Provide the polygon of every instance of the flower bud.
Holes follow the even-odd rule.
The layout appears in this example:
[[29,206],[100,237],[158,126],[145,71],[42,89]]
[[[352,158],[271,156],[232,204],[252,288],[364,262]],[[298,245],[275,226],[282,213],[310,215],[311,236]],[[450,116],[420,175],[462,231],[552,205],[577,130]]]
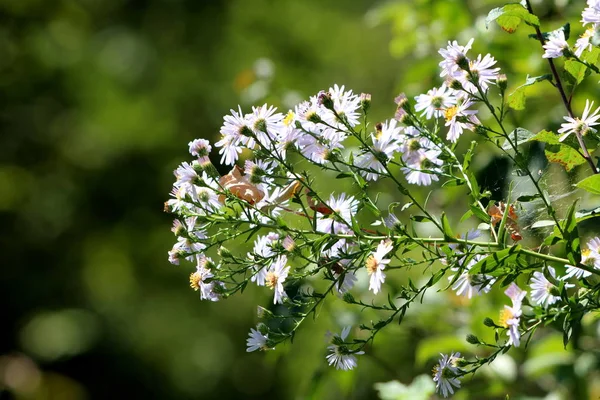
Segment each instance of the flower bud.
[[486,317],[483,322],[484,325],[490,327],[495,327],[497,326],[491,318],[487,317]]
[[471,344],[480,344],[480,340],[476,336],[472,334],[468,334],[466,337],[466,341]]
[[371,94],[365,93],[361,93],[360,98],[360,106],[363,113],[367,113],[370,107],[371,103]]
[[463,86],[460,81],[454,79],[447,81],[447,86],[455,90],[463,90]]
[[334,104],[330,92],[320,91],[318,95],[318,103],[322,105],[327,109],[332,110],[334,110]]
[[405,93],[400,93],[394,100],[394,101],[398,106],[398,108],[403,108],[404,106],[408,101],[408,99]]
[[223,246],[221,246],[218,250],[218,255],[223,259],[228,259],[232,258],[232,254],[230,250],[227,248]]
[[470,71],[470,67],[468,58],[463,55],[460,55],[456,61],[456,63],[459,67],[460,68],[465,71]]
[[353,295],[349,292],[347,292],[343,294],[343,301],[350,304],[354,304],[355,303],[355,299]]
[[507,88],[507,76],[504,74],[498,74],[496,82],[501,92],[504,92]]

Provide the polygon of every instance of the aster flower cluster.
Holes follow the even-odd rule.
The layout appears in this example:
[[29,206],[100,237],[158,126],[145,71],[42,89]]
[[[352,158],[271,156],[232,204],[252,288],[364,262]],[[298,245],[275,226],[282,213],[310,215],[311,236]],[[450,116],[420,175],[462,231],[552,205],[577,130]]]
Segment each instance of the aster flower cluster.
[[[520,345],[534,324],[567,317],[565,303],[595,297],[600,290],[587,282],[600,273],[600,237],[589,238],[582,251],[572,244],[573,225],[548,212],[554,231],[547,235],[551,244],[563,243],[568,256],[549,254],[548,246],[526,247],[518,243],[538,240],[521,225],[520,217],[526,197],[539,198],[549,211],[554,208],[523,160],[518,141],[504,127],[504,107],[493,106],[490,93],[505,101],[506,80],[490,54],[469,57],[473,39],[462,45],[455,41],[439,50],[442,83],[411,100],[404,93],[397,97],[395,117],[376,123],[369,122],[370,94],[357,94],[338,84],[323,90],[284,113],[266,104],[245,113],[240,106],[224,117],[219,140],[213,144],[199,138],[189,143],[190,162],[183,162],[174,170],[175,182],[164,210],[175,215],[172,231],[177,238],[167,257],[173,265],[193,263],[188,283],[202,300],[217,302],[244,290],[249,286],[268,297],[267,306],[258,306],[259,323],[249,331],[245,346],[248,352],[271,350],[294,337],[299,326],[318,311],[326,300],[341,301],[370,311],[392,314],[355,329],[346,326],[340,334],[332,335],[323,355],[326,362],[337,370],[353,370],[379,331],[396,319],[402,321],[412,302],[423,300],[428,289],[446,290],[463,305],[494,292],[503,293],[510,299],[496,320],[486,319],[485,325],[496,330],[496,342],[488,345],[498,351],[470,362],[457,353],[442,355],[432,374],[438,392],[446,398],[461,387],[461,377],[492,361],[498,353]],[[469,164],[476,145],[459,157],[454,151],[465,134],[491,142],[532,180],[538,193],[505,203],[490,200],[491,194],[480,189]],[[445,185],[463,186],[469,207],[462,220],[469,219],[479,227],[462,236],[455,235],[446,214],[433,212],[427,206],[432,193],[442,190]],[[588,101],[581,118],[567,117],[559,132],[563,142],[572,132],[584,136],[600,123],[600,111]],[[546,42],[544,58],[566,53],[566,40],[558,31]],[[598,2],[589,1],[582,20],[597,30]],[[398,202],[388,202],[372,192],[384,186],[397,192]],[[408,270],[422,268],[423,281],[401,284]],[[480,106],[487,107],[498,126],[493,128],[478,114]],[[431,190],[423,201],[414,189]],[[467,340],[473,344],[486,344],[473,336]],[[212,165],[215,158],[223,165]],[[386,296],[387,303],[376,303]],[[352,330],[355,339],[347,340]]]

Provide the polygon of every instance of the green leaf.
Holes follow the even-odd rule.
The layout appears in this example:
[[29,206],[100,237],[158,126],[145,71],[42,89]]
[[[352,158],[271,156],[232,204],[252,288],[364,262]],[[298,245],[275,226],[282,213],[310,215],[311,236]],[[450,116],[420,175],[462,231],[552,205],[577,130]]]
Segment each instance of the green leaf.
[[442,226],[445,239],[453,239],[454,235],[448,219],[445,213],[443,212],[442,211],[441,220]]
[[476,202],[471,204],[470,205],[470,211],[478,218],[483,221],[487,223],[489,223],[491,219],[490,215],[479,207],[477,203]]
[[432,220],[428,217],[420,215],[415,215],[417,216],[411,216],[410,219],[416,222],[432,222]]
[[600,217],[600,207],[597,207],[593,209],[582,209],[579,211],[575,213],[576,219],[577,217],[577,222],[580,222],[587,219],[593,218]]
[[521,245],[516,245],[493,253],[477,263],[468,271],[470,275],[481,274],[488,274],[494,276],[496,276],[504,274],[509,266],[509,264],[515,262],[521,249]]
[[541,196],[538,192],[537,194],[531,195],[524,195],[517,198],[517,201],[520,202],[530,202],[536,199],[541,198]]
[[519,127],[512,131],[509,135],[509,139],[507,139],[501,147],[505,150],[513,150],[513,145],[518,146],[530,140],[536,136],[531,132],[523,128]]
[[578,232],[577,227],[577,221],[575,215],[575,209],[577,202],[576,200],[571,206],[568,211],[565,219],[563,225],[564,238],[565,246],[565,250],[567,254],[567,258],[574,264],[572,265],[577,265],[581,259],[580,246],[580,241]]
[[350,177],[354,176],[350,173],[346,172],[343,172],[339,174],[336,177],[336,179],[341,179]]
[[541,76],[531,77],[527,76],[526,81],[524,84],[516,88],[508,97],[507,103],[510,108],[517,110],[521,110],[525,108],[525,99],[526,101],[525,91],[526,87],[530,86],[538,82],[547,80],[552,82],[552,74],[546,74]]
[[468,211],[464,213],[462,217],[460,218],[460,222],[463,222],[472,216],[473,216],[473,214],[472,210],[468,210]]
[[531,225],[531,229],[543,228],[544,227],[555,226],[556,224],[556,222],[552,220],[539,220],[541,221],[537,221]]
[[564,69],[569,74],[564,75],[567,80],[573,85],[577,85],[583,81],[591,72],[589,68],[583,64],[577,61],[573,60],[566,60],[564,64]]
[[495,20],[502,29],[509,33],[513,33],[523,20],[527,25],[539,26],[539,19],[534,15],[529,13],[526,8],[519,4],[507,4],[505,6],[491,10],[486,19],[486,28],[489,27],[490,22]]
[[595,174],[588,177],[577,183],[575,186],[584,190],[590,193],[600,195],[600,174]]
[[585,158],[581,155],[577,149],[564,142],[559,142],[559,137],[552,132],[544,130],[535,135],[530,140],[542,142],[546,143],[544,151],[548,161],[558,163],[564,166],[567,171],[573,170],[573,168],[586,162]]

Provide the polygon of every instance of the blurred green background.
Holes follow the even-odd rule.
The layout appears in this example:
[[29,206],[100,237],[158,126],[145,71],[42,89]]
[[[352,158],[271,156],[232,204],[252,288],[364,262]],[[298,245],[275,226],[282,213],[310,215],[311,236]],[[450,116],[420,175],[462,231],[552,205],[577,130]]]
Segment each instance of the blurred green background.
[[[266,354],[246,354],[245,339],[250,328],[256,325],[256,304],[269,305],[269,295],[256,289],[220,303],[203,303],[187,284],[190,267],[169,265],[166,256],[174,241],[170,216],[161,212],[174,178],[172,172],[181,161],[188,160],[187,143],[198,136],[215,141],[224,115],[232,108],[268,102],[284,109],[335,83],[373,95],[374,120],[392,117],[394,96],[402,90],[412,97],[439,84],[436,51],[449,40],[476,37],[475,50],[494,54],[514,87],[524,81],[526,74],[546,73],[539,45],[526,39],[526,29],[511,36],[483,23],[488,10],[503,4],[495,1],[233,0],[0,0],[0,222],[2,324],[0,331],[0,399],[87,399],[91,398],[202,399],[222,398],[299,399],[357,399],[378,398],[372,383],[397,379],[408,385],[417,375],[429,373],[440,351],[477,351],[463,340],[468,331],[485,336],[480,322],[486,315],[495,316],[503,294],[474,302],[476,313],[471,317],[459,299],[434,295],[429,306],[412,308],[403,326],[389,328],[354,372],[338,372],[326,366],[324,332],[359,321],[356,310],[347,310],[341,301],[333,299],[316,322],[308,321],[293,343]],[[597,398],[598,355],[597,322],[590,320],[587,352],[563,350],[560,335],[547,333],[526,352],[516,350],[499,362],[502,367],[479,373],[458,398],[504,398],[504,394],[539,396],[554,391],[562,398]],[[531,130],[557,127],[563,112],[550,85],[538,85],[529,90],[531,113],[512,116],[514,125],[524,124]],[[554,1],[537,2],[536,6],[551,30],[569,18],[575,28],[585,2]],[[508,163],[486,152],[475,160],[484,184],[501,197]],[[442,209],[461,203],[460,193],[432,201]],[[598,93],[593,83],[575,100],[580,110],[586,93]],[[447,325],[438,323],[442,312]]]

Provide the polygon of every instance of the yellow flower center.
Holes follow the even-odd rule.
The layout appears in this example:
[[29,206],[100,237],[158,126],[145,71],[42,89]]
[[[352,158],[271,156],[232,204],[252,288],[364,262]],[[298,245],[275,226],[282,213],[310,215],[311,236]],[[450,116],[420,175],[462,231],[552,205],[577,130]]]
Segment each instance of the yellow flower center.
[[266,286],[272,289],[276,286],[278,279],[277,275],[276,274],[272,272],[268,272],[265,280]]
[[513,318],[513,314],[510,310],[505,308],[505,309],[500,312],[500,325],[506,328],[508,328],[508,324],[507,321]]
[[582,250],[582,256],[581,263],[587,266],[592,267],[595,265],[595,261],[596,261],[595,257],[591,257],[592,253],[590,249],[586,249]]
[[446,121],[449,121],[453,119],[457,113],[458,111],[458,106],[453,106],[444,110],[444,114]]
[[196,291],[199,289],[200,285],[200,283],[202,279],[201,275],[197,272],[193,272],[190,276],[189,279],[190,283],[190,287]]
[[283,121],[283,123],[287,126],[289,126],[291,124],[295,117],[295,113],[294,112],[290,110],[285,117]]
[[372,274],[376,272],[377,270],[378,265],[377,261],[374,256],[370,256],[367,260],[366,263],[366,267],[369,274]]

